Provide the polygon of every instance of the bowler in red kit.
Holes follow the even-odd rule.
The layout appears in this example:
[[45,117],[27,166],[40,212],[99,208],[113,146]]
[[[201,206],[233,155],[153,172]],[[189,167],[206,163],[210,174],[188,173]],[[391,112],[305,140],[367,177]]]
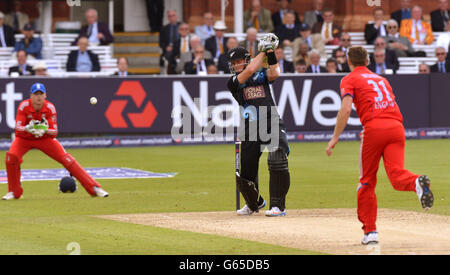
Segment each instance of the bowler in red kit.
[[434,199],[433,194],[430,189],[430,181],[427,176],[414,174],[404,168],[405,131],[403,125],[403,117],[395,100],[395,96],[389,83],[385,78],[372,72],[366,67],[369,63],[367,51],[362,47],[350,47],[348,54],[348,64],[352,72],[342,79],[340,88],[342,99],[342,105],[338,114],[333,136],[326,149],[328,156],[332,155],[332,150],[338,142],[339,137],[345,128],[351,112],[353,102],[364,129],[360,134],[361,138],[359,163],[360,167],[360,176],[357,194],[357,208],[358,218],[363,224],[364,235],[362,241],[363,245],[378,243],[378,234],[376,226],[377,210],[377,200],[375,192],[379,163],[382,156],[387,175],[394,189],[401,191],[409,191],[416,192],[423,208],[427,210],[432,207]]
[[30,99],[25,100],[20,103],[16,114],[15,137],[8,152],[7,151],[5,160],[8,183],[8,193],[2,198],[3,200],[18,199],[22,196],[23,192],[20,180],[21,175],[20,166],[22,162],[22,158],[30,149],[39,149],[47,155],[63,165],[81,184],[91,196],[107,197],[108,193],[101,188],[99,184],[88,174],[70,154],[65,151],[63,147],[56,138],[58,133],[57,120],[57,114],[55,106],[46,99],[46,87],[41,83],[35,83],[31,88],[31,92]]

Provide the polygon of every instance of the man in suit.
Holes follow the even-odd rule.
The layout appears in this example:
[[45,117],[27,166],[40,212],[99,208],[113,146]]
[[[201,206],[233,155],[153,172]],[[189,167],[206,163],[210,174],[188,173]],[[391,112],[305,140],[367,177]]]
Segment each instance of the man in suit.
[[290,11],[288,11],[284,16],[286,23],[281,25],[276,29],[275,33],[278,37],[280,42],[283,46],[291,46],[292,42],[299,36],[299,28],[300,26],[295,24],[295,16],[294,12]]
[[337,68],[336,69],[338,73],[349,73],[350,71],[347,60],[347,53],[343,49],[339,48],[334,52],[333,53],[333,59],[336,60],[336,64]]
[[301,74],[306,73],[307,69],[307,67],[306,63],[303,59],[298,61],[295,64],[295,73]]
[[168,60],[170,69],[168,70],[172,71],[176,71],[177,61],[180,57],[183,54],[191,51],[190,44],[190,33],[189,24],[183,22],[179,24],[178,29],[178,38],[170,51],[166,51],[165,56],[166,60]]
[[12,1],[13,8],[11,12],[5,16],[4,23],[12,27],[14,32],[16,33],[20,33],[23,28],[25,24],[29,23],[29,16],[21,11],[22,5],[21,1]]
[[397,57],[403,57],[414,56],[414,50],[408,38],[400,36],[398,30],[398,23],[394,19],[390,19],[387,24],[387,34],[384,38],[388,49],[391,50],[395,51]]
[[411,0],[400,0],[401,9],[393,12],[392,14],[391,12],[391,18],[397,21],[398,25],[401,26],[401,23],[403,19],[410,19],[411,17]]
[[332,56],[335,56],[335,51],[337,51],[339,49],[345,52],[345,54],[347,54],[349,49],[351,46],[351,36],[348,34],[350,33],[343,32],[339,38],[339,46],[338,48],[333,50],[332,52]]
[[15,42],[14,31],[12,28],[7,25],[3,24],[5,16],[1,11],[0,14],[0,47],[13,47],[15,46]]
[[308,44],[309,50],[316,49],[318,50],[323,58],[324,58],[328,57],[325,51],[325,44],[323,39],[321,35],[319,34],[311,34],[311,28],[308,24],[304,23],[303,22],[300,26],[299,31],[300,37],[296,38],[292,44],[293,54],[294,58],[298,53],[300,49],[300,43],[304,42]]
[[[400,65],[396,54],[395,51],[387,49],[387,45],[383,37],[378,37],[375,41],[375,50],[384,50],[383,54],[384,56],[384,60],[383,60],[386,64],[388,69],[392,69],[395,71],[399,70]],[[375,53],[374,53],[370,55],[371,61],[372,63],[375,62]]]
[[429,74],[430,72],[430,67],[426,64],[425,63],[421,63],[420,65],[419,63],[418,70],[419,68],[418,73],[421,74]]
[[318,51],[314,49],[310,51],[309,55],[311,62],[311,63],[308,67],[306,72],[309,73],[319,74],[328,72],[325,67],[321,66],[320,65],[320,59],[321,57],[319,51]]
[[338,73],[338,68],[337,70],[338,65],[336,59],[332,58],[328,58],[330,59],[327,59],[326,63],[326,67],[325,67],[329,74],[330,73]]
[[251,27],[252,28],[247,29],[246,35],[246,39],[245,40],[240,42],[239,45],[240,46],[244,48],[250,53],[252,59],[254,57],[258,54],[258,46],[257,35],[257,31],[255,28]]
[[205,49],[211,53],[214,59],[218,60],[218,59],[220,55],[228,52],[226,46],[226,45],[228,38],[224,36],[225,32],[228,29],[223,21],[216,21],[214,25],[215,34],[216,35],[209,38],[205,41]]
[[204,24],[200,26],[196,26],[194,29],[195,34],[199,37],[200,37],[203,45],[208,38],[215,35],[215,32],[213,27],[214,21],[214,17],[212,13],[210,12],[206,12],[203,16],[203,20]]
[[312,33],[320,33],[326,45],[338,45],[339,43],[339,38],[342,32],[342,30],[341,26],[340,26],[334,22],[334,12],[330,9],[324,9],[323,13],[323,17],[324,21],[322,22],[318,22],[314,25],[312,29]]
[[9,70],[8,75],[12,76],[10,75],[13,73],[17,73],[22,76],[25,75],[34,75],[34,71],[32,70],[32,66],[27,65],[27,55],[25,51],[23,50],[19,50],[17,53],[17,61],[18,65],[16,66],[10,67]]
[[434,37],[431,26],[428,22],[422,20],[422,8],[416,5],[412,8],[411,13],[411,19],[403,19],[400,29],[400,36],[404,36],[408,38],[412,44],[423,45],[431,45],[434,41]]
[[382,36],[380,37],[386,36],[387,32],[386,26],[383,22],[384,18],[384,12],[382,8],[376,8],[373,14],[374,18],[374,22],[372,23],[368,23],[366,24],[364,33],[367,44],[373,45],[374,42],[377,37]]
[[113,42],[114,39],[111,33],[107,24],[102,22],[98,22],[98,12],[94,9],[88,9],[85,13],[85,17],[87,25],[82,27],[79,35],[77,39],[73,44],[78,44],[77,41],[80,37],[88,37],[89,45],[108,45]]
[[277,0],[277,1],[279,5],[279,10],[278,10],[272,14],[272,19],[273,25],[275,30],[281,25],[287,24],[284,17],[286,13],[290,11],[294,13],[295,19],[295,23],[296,25],[300,25],[300,20],[298,14],[293,10],[290,7],[291,0]]
[[393,71],[395,75],[396,69],[391,62],[389,64],[386,60],[386,50],[381,48],[375,49],[373,55],[373,62],[370,62],[368,69],[377,74],[386,74],[388,69]]
[[[169,23],[167,25],[163,26],[160,32],[159,39],[159,45],[162,51],[160,59],[160,63],[161,67],[164,63],[165,56],[171,56],[174,49],[174,45],[179,38],[179,33],[178,29],[180,22],[178,22],[178,18],[177,14],[175,10],[168,10],[167,15]],[[173,66],[168,66],[167,71],[168,74],[175,74],[175,71],[173,70]],[[166,59],[169,63],[171,61]]]
[[[194,49],[198,46],[202,45],[202,42],[199,36],[195,35],[191,35],[189,43],[190,43],[190,51],[183,54],[181,54],[175,70],[177,74],[181,74],[184,70],[185,66],[186,63],[192,61],[194,57]],[[207,59],[212,59],[212,55],[209,51],[205,50],[204,54],[204,58]]]
[[448,2],[448,0],[437,0],[438,2],[439,8],[436,10],[432,11],[430,15],[431,17],[431,23],[433,32],[441,32],[445,31],[445,28],[448,23],[447,23],[450,18],[450,12]]
[[68,59],[66,64],[66,68],[67,72],[96,72],[100,71],[100,65],[99,60],[97,55],[93,53],[89,50],[87,50],[89,43],[88,37],[81,37],[78,41],[79,50],[74,50],[69,53]]
[[433,73],[450,73],[450,63],[446,60],[447,56],[447,53],[445,48],[441,47],[437,47],[435,51],[436,56],[438,60],[436,61],[438,62],[430,67],[430,71]]
[[[224,72],[225,74],[229,74],[230,72],[228,58],[229,60],[228,53],[224,53],[219,56],[217,69],[220,71]],[[227,46],[227,52],[231,51],[234,48],[238,47],[239,45],[238,41],[236,37],[229,37],[227,41],[226,48]]]
[[307,43],[305,42],[300,42],[298,45],[298,50],[294,52],[293,50],[293,60],[295,64],[299,61],[302,60],[304,61],[307,66],[308,66],[312,63],[311,62],[309,54],[309,47]]
[[210,64],[214,65],[214,61],[210,59],[204,59],[204,54],[205,50],[203,46],[199,45],[194,50],[194,59],[191,61],[186,63],[185,66],[185,73],[187,74],[200,75],[207,75],[207,69]]
[[292,62],[285,60],[283,47],[280,47],[280,46],[275,50],[275,54],[281,70],[281,73],[294,73],[295,70],[294,69],[293,62]]
[[128,59],[125,57],[119,57],[117,61],[117,63],[118,71],[114,74],[115,76],[126,77],[130,75],[132,75],[132,73],[129,73],[128,70]]
[[313,5],[313,10],[307,11],[304,14],[304,23],[308,24],[311,28],[318,22],[320,23],[323,22],[323,18],[322,11],[324,7],[324,0],[314,0]]
[[147,15],[151,32],[160,32],[161,28],[162,28],[164,11],[164,0],[147,0],[145,1],[146,3]]
[[260,0],[251,0],[251,8],[244,12],[244,21],[243,19],[244,27],[244,31],[253,26],[259,32],[266,33],[273,32],[274,28],[271,16],[270,10],[263,8]]
[[450,50],[450,19],[448,19],[446,27],[445,32],[440,34],[436,42],[436,46],[440,46]]
[[31,23],[27,23],[23,28],[24,39],[20,40],[21,41],[16,42],[14,51],[23,50],[24,50],[30,55],[37,59],[42,59],[42,55],[41,52],[43,45],[42,41],[40,37],[34,37],[34,28]]

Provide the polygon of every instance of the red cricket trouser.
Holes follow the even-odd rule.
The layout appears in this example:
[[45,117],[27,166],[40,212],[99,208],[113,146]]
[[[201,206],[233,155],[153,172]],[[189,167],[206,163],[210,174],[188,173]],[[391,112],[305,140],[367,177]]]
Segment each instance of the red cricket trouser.
[[22,162],[22,158],[30,149],[38,149],[50,157],[63,165],[74,177],[78,179],[81,185],[85,188],[87,192],[93,196],[95,196],[94,186],[101,187],[78,163],[72,156],[65,151],[63,147],[55,138],[47,137],[41,139],[31,140],[25,139],[17,136],[12,143],[10,148],[6,155],[5,161],[8,178],[8,192],[13,192],[15,197],[18,198],[22,195],[23,191],[20,182],[20,165]]
[[419,177],[404,168],[405,131],[401,122],[393,119],[374,119],[366,124],[361,134],[360,165],[360,181],[357,194],[358,218],[363,224],[363,229],[366,234],[376,230],[377,206],[377,200],[375,190],[377,179],[377,173],[381,157],[383,157],[386,173],[394,189],[400,191],[415,191],[415,180]]

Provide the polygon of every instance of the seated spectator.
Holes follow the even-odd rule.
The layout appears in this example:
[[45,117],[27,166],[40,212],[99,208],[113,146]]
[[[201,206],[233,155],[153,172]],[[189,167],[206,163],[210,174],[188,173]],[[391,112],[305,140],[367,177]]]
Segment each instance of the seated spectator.
[[[178,22],[178,18],[177,14],[175,10],[168,10],[167,15],[169,23],[162,28],[159,37],[159,45],[162,51],[160,59],[160,66],[163,66],[165,57],[170,56],[176,42],[179,38],[179,34],[178,27],[181,22]],[[168,66],[167,71],[168,74],[175,74],[172,66]]]
[[[384,50],[384,60],[387,65],[388,69],[392,69],[395,71],[399,70],[400,65],[396,54],[395,51],[387,49],[387,45],[383,37],[378,37],[375,41],[375,50],[380,49]],[[371,60],[372,64],[374,61],[374,54],[370,55]]]
[[299,38],[299,25],[295,24],[295,15],[293,11],[289,11],[285,14],[284,18],[287,24],[281,25],[276,29],[275,33],[278,37],[281,44],[281,45],[286,46],[291,46],[291,44],[298,36]]
[[295,64],[295,73],[300,73],[298,74],[305,73],[306,73],[307,67],[307,66],[305,62],[306,61],[302,59],[302,60],[297,61]]
[[47,72],[47,64],[43,61],[38,61],[33,67],[34,75],[36,76],[40,76],[45,77],[49,76]]
[[247,29],[246,35],[246,39],[245,40],[240,42],[239,45],[240,46],[246,49],[250,54],[252,58],[256,56],[258,53],[258,46],[257,35],[257,31],[255,28],[251,27],[252,28]]
[[435,50],[435,52],[437,59],[438,59],[436,64],[435,64],[430,67],[430,71],[433,73],[450,73],[450,63],[446,61],[447,57],[447,53],[445,48],[441,47],[437,47]]
[[387,32],[388,30],[387,36],[384,37],[385,41],[388,46],[388,49],[391,50],[395,51],[397,57],[403,57],[414,56],[414,50],[408,38],[400,36],[398,30],[398,26],[397,21],[393,20],[395,19],[390,19],[387,24]]
[[26,23],[23,29],[24,38],[21,40],[15,43],[15,47],[14,51],[23,50],[24,50],[30,55],[37,59],[42,59],[41,51],[42,49],[43,44],[41,38],[37,37],[33,37],[34,33],[34,29],[32,25],[30,23]]
[[439,47],[443,47],[447,49],[447,53],[450,48],[450,19],[449,19],[446,26],[445,31],[445,32],[440,34],[437,40],[436,45]]
[[211,59],[204,59],[204,56],[205,50],[203,46],[199,45],[194,50],[194,59],[191,61],[186,63],[185,66],[185,70],[184,70],[186,74],[201,75],[206,75],[207,73],[207,68],[210,64],[215,65],[213,60]]
[[304,12],[304,23],[308,24],[311,28],[317,23],[322,23],[323,21],[322,11],[324,7],[324,0],[314,0],[313,3],[314,9],[309,11]]
[[281,25],[287,24],[284,17],[286,13],[290,11],[294,13],[295,19],[295,25],[300,25],[300,20],[298,15],[295,11],[290,8],[291,0],[277,0],[279,7],[277,11],[272,14],[272,18],[273,26],[275,30]]
[[34,75],[34,72],[31,65],[30,67],[27,63],[27,55],[25,51],[23,50],[19,50],[17,53],[17,61],[18,65],[16,66],[10,67],[9,70],[8,75],[10,75],[14,73],[18,73],[20,76],[29,75]]
[[[228,61],[228,54],[226,53],[219,55],[217,70],[222,72],[226,74],[229,74],[230,72]],[[237,38],[233,37],[229,37],[226,45],[228,53],[230,50],[239,46]]]
[[366,24],[364,34],[367,44],[373,45],[374,42],[376,38],[381,36],[382,37],[386,36],[387,32],[387,30],[386,26],[383,22],[384,18],[384,12],[382,8],[376,8],[373,14],[374,18],[374,22],[372,23],[368,23]]
[[252,0],[250,9],[246,10],[244,13],[244,21],[243,19],[244,27],[244,31],[253,26],[258,32],[264,33],[268,33],[273,32],[274,29],[270,10],[263,8],[260,0]]
[[204,24],[200,26],[196,26],[194,29],[195,34],[201,39],[203,46],[207,38],[209,38],[215,35],[215,32],[213,28],[214,21],[214,17],[212,13],[210,12],[205,12],[203,16],[203,22]]
[[[192,35],[190,39],[190,51],[180,55],[180,57],[175,70],[177,74],[180,74],[184,72],[184,69],[186,62],[189,62],[193,60],[194,53],[194,49],[198,46],[202,45],[202,42],[200,38],[196,35]],[[205,59],[212,59],[212,56],[210,52],[205,50],[205,51],[204,55]]]
[[305,63],[308,67],[311,63],[309,55],[309,47],[307,43],[305,42],[300,42],[299,46],[298,47],[298,51],[294,52],[293,50],[293,60],[295,64],[299,61],[303,59]]
[[218,74],[218,69],[214,64],[210,64],[209,66],[208,64],[207,70],[207,74],[210,75]]
[[0,47],[14,47],[15,43],[14,30],[10,27],[7,25],[3,24],[5,15],[1,12],[0,13]]
[[430,24],[421,19],[422,17],[422,8],[419,6],[413,6],[411,13],[412,19],[407,19],[403,20],[400,29],[400,36],[408,37],[408,38],[412,44],[421,45],[430,45],[433,43],[434,39],[433,33]]
[[329,58],[326,62],[326,67],[325,67],[329,74],[330,73],[338,73],[337,68],[338,65],[336,59],[332,58]]
[[427,64],[423,63],[422,63],[420,64],[419,65],[419,72],[417,73],[422,74],[430,74],[430,68]]
[[117,60],[117,64],[118,70],[114,75],[122,77],[126,77],[130,75],[132,75],[132,73],[129,73],[128,70],[128,59],[125,57],[119,57]]
[[280,66],[281,72],[282,73],[294,73],[294,67],[292,62],[285,60],[284,55],[284,48],[279,46],[275,51],[275,54],[278,62]]
[[402,20],[411,18],[411,0],[400,0],[401,9],[393,12],[392,14],[391,12],[391,19],[395,19],[400,27],[401,25]]
[[88,37],[89,45],[108,45],[114,41],[113,37],[111,33],[107,24],[102,22],[98,22],[98,12],[94,9],[88,9],[85,14],[85,18],[87,23],[87,25],[81,28],[80,33],[77,39],[73,44],[77,44],[77,40],[81,37]]
[[100,65],[99,60],[97,55],[88,50],[89,41],[87,37],[81,37],[78,41],[79,50],[74,50],[70,52],[68,58],[67,62],[66,67],[67,72],[96,72],[100,71]]
[[190,46],[190,40],[191,34],[190,36],[189,24],[183,22],[179,24],[178,29],[178,38],[171,49],[165,52],[165,57],[169,64],[170,69],[168,70],[172,71],[176,71],[177,62],[182,54],[187,53],[191,51]]
[[226,48],[226,44],[228,39],[227,37],[224,37],[225,31],[228,29],[223,21],[217,21],[214,25],[215,34],[216,35],[209,38],[205,41],[205,49],[210,52],[213,56],[214,59],[218,59],[220,55],[228,52]]
[[379,49],[375,49],[375,51],[373,55],[374,57],[374,61],[373,62],[371,61],[368,67],[368,69],[375,73],[380,75],[388,73],[387,72],[387,70],[391,70],[395,73],[396,72],[396,68],[390,63],[386,62],[386,50],[381,48],[377,48]]
[[310,51],[309,56],[311,63],[308,67],[306,72],[309,73],[319,74],[323,73],[327,73],[327,69],[325,67],[321,66],[320,65],[320,61],[321,55],[320,57],[320,52],[314,49]]
[[338,48],[333,50],[332,54],[334,57],[336,51],[339,49],[345,52],[346,55],[348,52],[348,50],[351,46],[351,36],[347,33],[343,32],[340,37],[339,40],[339,46]]
[[324,9],[323,13],[323,17],[324,21],[322,22],[317,22],[312,28],[312,33],[320,33],[326,45],[338,45],[339,43],[339,38],[342,32],[342,30],[341,26],[340,26],[334,22],[334,14],[332,10],[330,9]]
[[433,32],[443,32],[448,24],[448,20],[450,20],[450,12],[448,2],[448,0],[437,0],[439,8],[436,10],[432,11],[430,15],[431,17],[431,23]]
[[350,69],[347,60],[347,55],[345,51],[339,48],[333,53],[333,59],[335,59],[337,64],[337,72],[342,73],[349,73],[350,71]]
[[311,28],[308,24],[304,23],[300,25],[299,31],[300,37],[296,38],[293,42],[292,45],[293,53],[298,53],[299,51],[299,47],[300,43],[304,42],[308,44],[309,50],[316,49],[318,50],[323,58],[324,58],[328,57],[325,51],[325,44],[323,39],[321,35],[319,34],[311,34]]
[[29,16],[25,13],[21,12],[22,5],[21,1],[13,1],[13,11],[6,15],[3,23],[12,27],[14,32],[16,33],[20,33],[22,31],[25,24],[29,23]]

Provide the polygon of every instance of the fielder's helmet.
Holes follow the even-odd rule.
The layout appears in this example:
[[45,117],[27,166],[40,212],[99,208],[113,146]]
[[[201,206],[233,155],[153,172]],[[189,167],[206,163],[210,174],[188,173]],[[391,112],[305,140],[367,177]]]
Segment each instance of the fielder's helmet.
[[59,191],[63,193],[73,193],[77,190],[77,186],[75,181],[72,177],[68,176],[62,178],[59,184]]
[[250,54],[245,48],[241,47],[236,47],[231,50],[230,51],[228,57],[228,63],[230,71],[234,74],[236,73],[232,64],[232,60],[233,61],[244,59],[245,61],[244,69],[249,64],[251,60],[251,56]]

